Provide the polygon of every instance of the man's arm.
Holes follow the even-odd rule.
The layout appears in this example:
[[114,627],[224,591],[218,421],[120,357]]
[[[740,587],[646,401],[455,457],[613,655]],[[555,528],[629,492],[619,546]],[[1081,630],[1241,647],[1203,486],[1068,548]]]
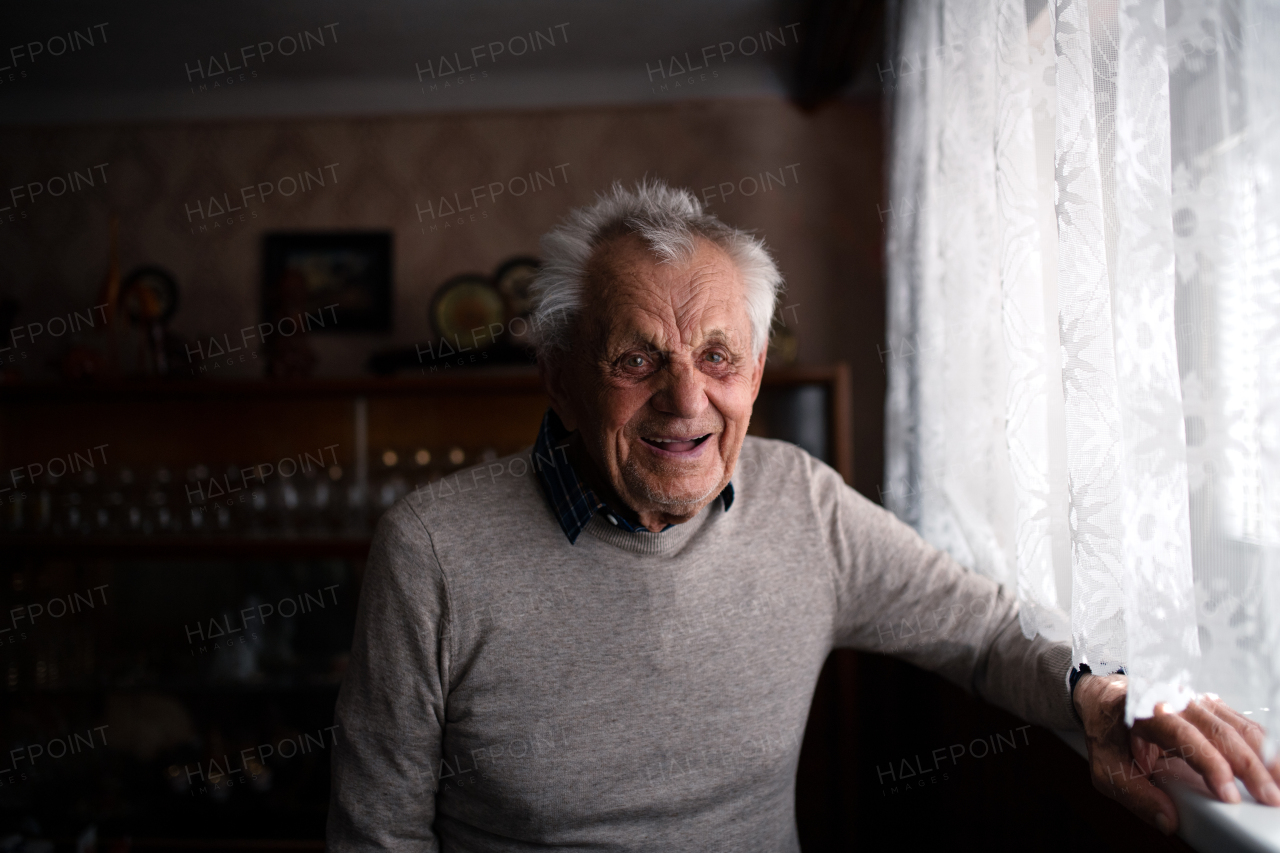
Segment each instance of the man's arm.
[[967,570],[925,542],[908,527],[840,483],[823,483],[820,470],[816,499],[835,553],[838,613],[836,645],[892,654],[940,674],[1030,721],[1058,729],[1084,729],[1094,786],[1167,834],[1177,830],[1178,816],[1172,800],[1152,782],[1165,774],[1205,780],[1208,794],[1228,803],[1241,801],[1233,779],[1238,776],[1258,802],[1280,806],[1280,758],[1268,766],[1263,761],[1263,729],[1210,694],[1199,697],[1177,714],[1159,704],[1153,717],[1125,726],[1126,675],[1081,675],[1072,694],[1066,680],[1071,658],[1069,645],[1023,637],[1017,618],[1017,604],[995,583]]
[[997,705],[1032,722],[1056,729],[1078,729],[1066,680],[1071,663],[1070,646],[1037,637],[1028,641],[1020,629],[1017,601],[1000,585],[959,565],[950,556],[925,542],[915,531],[844,484],[835,472],[815,461],[815,499],[832,547],[838,610],[835,645],[892,655],[934,672]]
[[449,650],[447,591],[427,530],[405,501],[386,513],[375,533],[361,591],[350,661],[343,680],[336,711],[338,740],[332,762],[332,791],[326,843],[330,851],[378,850],[436,851],[439,847],[433,826],[448,682]]

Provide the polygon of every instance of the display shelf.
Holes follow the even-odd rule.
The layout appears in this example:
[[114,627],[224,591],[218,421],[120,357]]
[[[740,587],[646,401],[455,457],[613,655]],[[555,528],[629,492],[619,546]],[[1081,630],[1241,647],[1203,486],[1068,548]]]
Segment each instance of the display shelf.
[[129,845],[124,849],[169,851],[174,850],[200,851],[207,853],[214,851],[233,851],[249,853],[257,851],[323,851],[326,847],[324,840],[274,840],[236,839],[216,840],[177,838],[140,838],[104,839],[105,849],[117,849],[111,845],[115,843]]
[[370,396],[410,396],[441,393],[456,394],[481,394],[505,391],[539,392],[541,387],[536,367],[519,366],[506,368],[486,368],[439,373],[416,377],[377,378],[373,377],[279,380],[164,380],[144,379],[129,381],[71,383],[24,383],[0,384],[0,403],[40,403],[208,400],[287,400],[307,398]]
[[361,560],[368,554],[370,537],[321,538],[304,536],[290,537],[242,537],[198,536],[158,534],[149,536],[98,536],[89,534],[58,536],[32,535],[0,535],[0,552],[15,558],[35,556],[84,560],[111,560],[129,558],[156,558],[213,559],[243,557],[274,558],[333,558]]
[[[432,479],[485,458],[513,453],[531,444],[548,403],[535,367],[472,369],[409,378],[363,378],[281,381],[153,381],[69,384],[17,384],[0,386],[0,472],[13,483],[0,483],[0,501],[12,502],[21,492],[26,514],[68,511],[53,491],[45,503],[36,500],[41,487],[27,474],[79,466],[85,456],[101,465],[94,473],[108,479],[133,470],[132,506],[141,506],[143,487],[163,474],[168,496],[157,505],[185,512],[182,488],[190,483],[212,485],[222,471],[296,470],[318,458],[341,480],[338,488],[368,491],[388,478],[379,461],[394,450],[404,459],[425,449],[437,462],[458,452],[457,464],[438,470]],[[0,552],[18,558],[45,557],[52,559],[298,557],[362,559],[367,553],[371,528],[344,526],[354,535],[272,535],[164,533],[148,534],[55,534],[47,531],[88,525],[32,518],[8,526],[0,519]],[[848,370],[843,364],[767,369],[750,427],[751,434],[793,440],[824,458],[850,482],[853,470]],[[125,487],[98,485],[92,506],[99,511],[110,490],[122,493]],[[278,473],[274,481],[241,485],[271,491],[280,486]],[[241,514],[248,491],[237,488],[239,504],[231,511]],[[261,517],[246,524],[242,516],[240,530],[262,523]],[[119,529],[119,520],[99,527]]]
[[[292,399],[313,397],[404,396],[439,393],[460,394],[480,394],[505,391],[541,392],[542,387],[537,368],[525,366],[466,369],[420,376],[384,378],[364,377],[288,380],[150,380],[75,383],[57,382],[0,384],[0,403],[71,402],[95,402],[133,400],[254,399]],[[828,365],[799,365],[766,369],[762,384],[767,387],[831,382],[848,373],[845,364]]]
[[124,680],[95,683],[73,683],[39,687],[22,687],[8,692],[9,696],[52,698],[98,695],[105,693],[143,693],[162,692],[182,695],[216,693],[257,695],[287,693],[312,693],[325,694],[336,693],[341,685],[341,676],[307,679],[292,678],[286,675],[272,674],[255,681],[185,678],[173,678],[132,681]]

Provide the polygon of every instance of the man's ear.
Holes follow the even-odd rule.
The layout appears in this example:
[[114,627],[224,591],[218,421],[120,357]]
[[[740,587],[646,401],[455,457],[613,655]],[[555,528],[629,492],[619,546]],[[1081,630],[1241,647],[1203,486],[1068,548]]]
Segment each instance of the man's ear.
[[754,368],[752,399],[753,405],[756,400],[761,386],[768,350],[767,345],[757,358]]
[[577,430],[576,410],[573,405],[575,398],[569,390],[572,384],[566,359],[563,353],[552,355],[539,355],[537,362],[540,377],[545,391],[550,399],[551,407],[569,432]]

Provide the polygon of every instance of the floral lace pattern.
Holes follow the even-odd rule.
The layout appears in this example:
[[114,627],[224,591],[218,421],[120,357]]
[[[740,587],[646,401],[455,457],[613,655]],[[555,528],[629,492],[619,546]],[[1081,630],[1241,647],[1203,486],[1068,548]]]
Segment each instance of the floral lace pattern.
[[1280,10],[1259,0],[1005,0],[977,6],[949,0],[902,0],[898,17],[889,228],[889,344],[885,504],[955,558],[1018,591],[1024,633],[1072,641],[1074,662],[1130,674],[1129,718],[1149,715],[1160,701],[1180,708],[1198,691],[1213,691],[1261,721],[1280,720],[1280,577],[1280,145]]

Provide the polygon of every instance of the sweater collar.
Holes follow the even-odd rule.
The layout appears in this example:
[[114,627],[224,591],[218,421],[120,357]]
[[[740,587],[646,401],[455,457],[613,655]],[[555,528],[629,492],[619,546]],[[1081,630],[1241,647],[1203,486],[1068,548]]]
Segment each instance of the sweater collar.
[[[597,515],[608,525],[603,529],[616,528],[622,536],[628,535],[662,537],[673,525],[668,525],[661,533],[653,534],[645,528],[634,525],[600,499],[578,474],[569,460],[567,450],[571,434],[552,410],[548,409],[545,414],[533,450],[533,463],[548,503],[572,545]],[[719,495],[726,512],[734,501],[734,488],[731,482]]]

